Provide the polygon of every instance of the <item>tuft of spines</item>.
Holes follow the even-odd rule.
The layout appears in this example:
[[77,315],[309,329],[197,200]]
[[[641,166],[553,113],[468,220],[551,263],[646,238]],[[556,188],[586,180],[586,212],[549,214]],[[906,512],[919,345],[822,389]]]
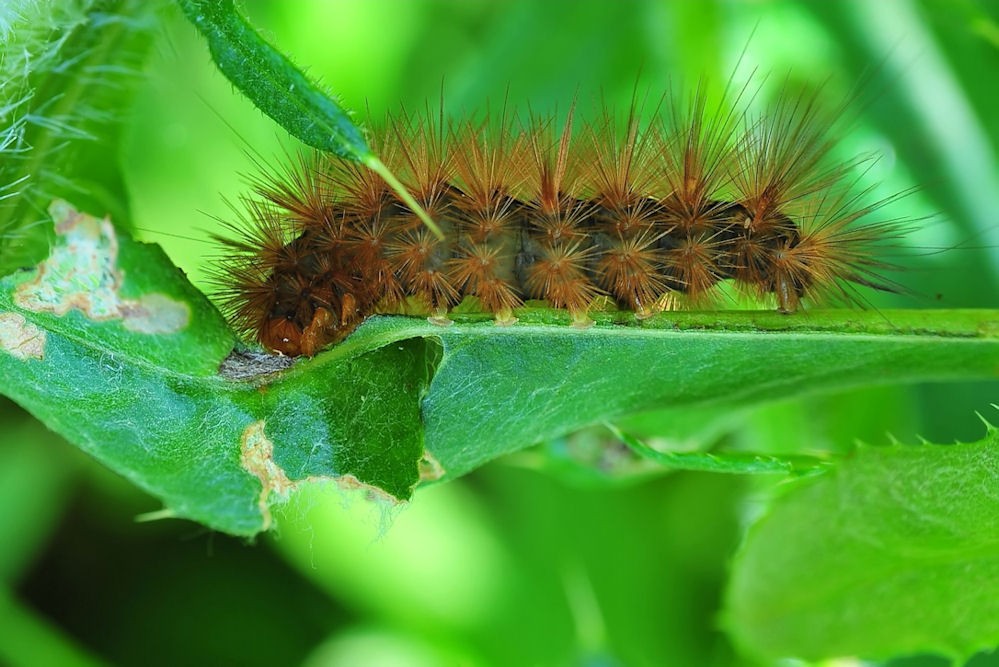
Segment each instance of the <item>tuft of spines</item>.
[[573,107],[561,122],[532,116],[524,123],[505,110],[497,120],[445,122],[443,112],[390,117],[372,139],[373,147],[445,233],[439,240],[374,172],[325,155],[311,155],[253,179],[255,197],[246,199],[234,234],[221,239],[229,251],[216,270],[222,304],[235,325],[272,350],[291,355],[311,355],[345,337],[369,314],[424,310],[433,322],[445,324],[450,310],[470,296],[502,326],[516,323],[515,311],[529,298],[569,311],[574,326],[591,325],[588,313],[598,299],[611,300],[640,320],[670,308],[712,306],[719,282],[731,280],[745,293],[774,300],[780,312],[796,312],[805,299],[834,298],[857,302],[854,284],[892,291],[897,287],[880,274],[891,267],[876,259],[875,249],[903,233],[903,221],[865,221],[888,200],[867,205],[853,174],[859,160],[838,163],[830,157],[834,144],[815,97],[790,98],[765,115],[738,110],[746,90],[712,108],[701,90],[684,104],[665,97],[651,119],[643,122],[636,103],[622,123],[607,109],[596,122],[577,124]]

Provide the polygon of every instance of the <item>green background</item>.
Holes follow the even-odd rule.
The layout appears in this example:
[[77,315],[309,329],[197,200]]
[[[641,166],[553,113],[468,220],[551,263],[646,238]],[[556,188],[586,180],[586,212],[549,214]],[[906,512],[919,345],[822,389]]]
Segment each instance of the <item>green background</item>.
[[[21,602],[14,611],[0,598],[1,642],[33,637],[20,623],[43,633],[45,626],[85,652],[115,664],[514,665],[737,665],[742,663],[717,625],[728,562],[766,487],[743,478],[689,473],[629,481],[586,474],[554,457],[566,443],[509,457],[457,481],[419,491],[410,507],[392,514],[320,489],[299,495],[282,513],[277,532],[248,544],[180,522],[134,523],[134,516],[159,509],[155,502],[97,466],[5,401],[0,409],[0,576]],[[900,278],[914,293],[877,302],[899,308],[999,306],[999,8],[995,3],[936,1],[775,2],[551,1],[246,2],[248,16],[273,42],[338,94],[345,106],[380,119],[388,111],[436,106],[443,93],[447,113],[458,116],[500,103],[541,112],[564,110],[575,96],[584,115],[600,102],[623,109],[636,91],[693,86],[702,75],[715,88],[756,68],[765,78],[760,104],[788,79],[795,90],[819,87],[833,104],[861,85],[855,120],[842,143],[844,157],[871,151],[882,156],[864,180],[883,183],[879,195],[919,188],[891,206],[889,215],[922,219],[909,247],[898,249],[910,270]],[[271,162],[298,148],[214,70],[202,41],[172,6],[161,9],[153,47],[137,83],[134,108],[121,110],[121,143],[115,147],[124,167],[132,222],[142,239],[160,243],[199,286],[216,249],[206,240],[218,217],[231,217],[223,200],[245,192],[250,150]],[[861,390],[746,410],[705,432],[694,413],[674,428],[677,443],[722,442],[756,451],[847,450],[857,439],[872,443],[923,436],[935,442],[979,439],[984,431],[974,412],[989,414],[999,395],[994,382]],[[940,665],[933,657],[896,661],[896,665]],[[975,666],[999,662],[980,655]]]

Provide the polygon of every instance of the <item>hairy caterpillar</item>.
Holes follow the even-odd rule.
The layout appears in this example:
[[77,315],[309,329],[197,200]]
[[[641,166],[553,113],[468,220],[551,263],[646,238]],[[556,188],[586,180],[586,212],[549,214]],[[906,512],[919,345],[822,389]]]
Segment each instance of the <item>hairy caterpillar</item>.
[[817,96],[791,96],[764,114],[745,110],[746,90],[714,107],[700,91],[685,103],[666,95],[647,121],[635,103],[623,122],[607,109],[597,121],[576,123],[571,108],[559,131],[553,118],[519,119],[504,111],[498,119],[445,122],[443,113],[389,117],[372,141],[386,162],[445,232],[443,241],[432,235],[377,175],[355,164],[322,155],[302,158],[295,166],[255,178],[256,198],[245,197],[244,221],[229,225],[236,235],[221,239],[229,251],[216,270],[220,299],[235,326],[275,352],[309,356],[344,338],[371,313],[394,313],[415,302],[437,323],[446,324],[449,310],[470,296],[501,325],[514,324],[516,309],[532,298],[569,312],[574,326],[587,326],[595,302],[611,300],[641,320],[666,309],[711,307],[722,281],[731,281],[742,291],[775,303],[780,312],[795,313],[805,300],[861,301],[856,285],[896,292],[897,286],[882,274],[893,267],[877,258],[878,247],[904,233],[902,220],[868,220],[887,200],[866,204],[866,191],[857,192],[855,168],[866,159],[832,160],[834,120],[820,112]]

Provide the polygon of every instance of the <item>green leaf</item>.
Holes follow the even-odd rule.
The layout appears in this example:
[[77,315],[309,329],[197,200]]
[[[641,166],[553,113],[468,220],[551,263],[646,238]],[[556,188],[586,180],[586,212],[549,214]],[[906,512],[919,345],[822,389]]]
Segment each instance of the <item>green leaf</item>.
[[187,17],[206,38],[214,61],[221,72],[262,111],[277,122],[296,138],[311,146],[350,160],[361,161],[372,153],[361,132],[350,120],[347,112],[315,85],[286,57],[266,42],[237,10],[232,0],[177,0]]
[[427,448],[448,476],[459,476],[496,457],[599,422],[666,407],[680,408],[704,405],[742,406],[774,399],[865,385],[940,379],[995,377],[999,372],[999,311],[812,311],[789,316],[771,312],[707,312],[667,313],[638,324],[626,313],[590,313],[597,325],[583,331],[570,327],[568,314],[541,309],[522,309],[516,327],[496,327],[485,317],[451,315],[457,325],[443,329],[409,319],[389,318],[371,319],[356,336],[432,336],[442,341],[442,356],[423,405]]
[[960,661],[999,642],[999,431],[991,427],[985,440],[973,444],[863,447],[833,471],[787,490],[751,531],[737,557],[728,593],[727,625],[745,652],[764,659],[794,656],[811,661],[848,655],[874,659],[932,651]]
[[[49,259],[33,271],[23,271],[0,281],[0,372],[6,380],[1,390],[66,438],[164,501],[170,512],[228,532],[250,534],[269,526],[269,504],[285,499],[302,481],[331,479],[362,486],[392,502],[407,499],[423,471],[424,479],[455,478],[499,456],[599,423],[666,407],[747,405],[776,398],[866,384],[934,379],[992,377],[999,371],[999,313],[992,311],[814,311],[789,317],[771,312],[672,313],[638,322],[629,313],[593,312],[594,326],[583,330],[569,326],[569,314],[544,308],[521,308],[517,326],[496,327],[488,314],[451,314],[456,324],[444,328],[415,317],[372,317],[349,339],[313,359],[291,360],[250,351],[229,354],[237,341],[217,310],[171,265],[159,248],[118,236],[109,222],[80,214],[62,202],[51,207],[59,238]],[[686,467],[789,470],[791,460],[748,457],[683,459]]]
[[440,229],[393,174],[369,148],[361,131],[350,120],[347,112],[333,99],[312,82],[286,57],[263,39],[237,10],[232,0],[177,0],[187,17],[206,38],[214,61],[221,72],[262,111],[276,121],[291,134],[308,145],[363,164],[377,173],[438,238],[444,238]]
[[168,509],[162,516],[187,517],[228,533],[251,535],[270,525],[269,503],[281,501],[302,481],[333,480],[351,486],[362,486],[391,503],[408,498],[418,478],[418,464],[423,449],[417,400],[427,380],[424,350],[420,341],[399,344],[373,355],[358,352],[322,374],[306,374],[295,368],[281,375],[265,373],[288,366],[288,360],[247,353],[229,358],[235,339],[217,310],[185,280],[157,246],[141,244],[116,234],[110,224],[76,212],[59,202],[51,207],[59,236],[51,257],[36,270],[20,272],[0,281],[0,390],[77,446],[164,501]]
[[621,431],[614,426],[608,425],[613,434],[638,455],[655,462],[669,469],[680,470],[743,474],[802,473],[814,473],[831,463],[815,457],[799,456],[769,456],[739,452],[724,453],[660,451]]

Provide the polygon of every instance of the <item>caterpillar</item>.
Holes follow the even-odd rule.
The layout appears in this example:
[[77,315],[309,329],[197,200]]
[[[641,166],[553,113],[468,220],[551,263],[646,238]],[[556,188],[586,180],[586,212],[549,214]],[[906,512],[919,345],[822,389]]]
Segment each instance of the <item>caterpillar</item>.
[[532,115],[522,119],[504,109],[498,118],[446,121],[443,112],[389,116],[372,137],[372,146],[444,232],[436,238],[378,176],[359,165],[323,154],[305,155],[288,166],[253,176],[253,196],[243,196],[239,220],[226,224],[233,233],[218,237],[227,250],[215,270],[218,299],[235,327],[277,354],[311,356],[346,337],[369,315],[401,312],[415,304],[435,323],[447,324],[450,309],[472,298],[502,326],[515,324],[517,309],[532,299],[569,312],[573,327],[587,327],[594,304],[612,302],[641,321],[667,309],[715,307],[724,282],[789,314],[800,310],[804,302],[840,301],[864,303],[858,285],[889,292],[901,289],[884,275],[896,267],[878,258],[878,248],[904,234],[904,220],[870,220],[889,200],[867,203],[869,189],[859,188],[857,171],[869,158],[833,159],[835,117],[821,113],[818,94],[789,96],[766,112],[750,112],[745,89],[713,106],[702,90],[682,102],[665,95],[648,119],[635,101],[623,120],[607,108],[593,121],[576,122],[575,104],[562,119]]

